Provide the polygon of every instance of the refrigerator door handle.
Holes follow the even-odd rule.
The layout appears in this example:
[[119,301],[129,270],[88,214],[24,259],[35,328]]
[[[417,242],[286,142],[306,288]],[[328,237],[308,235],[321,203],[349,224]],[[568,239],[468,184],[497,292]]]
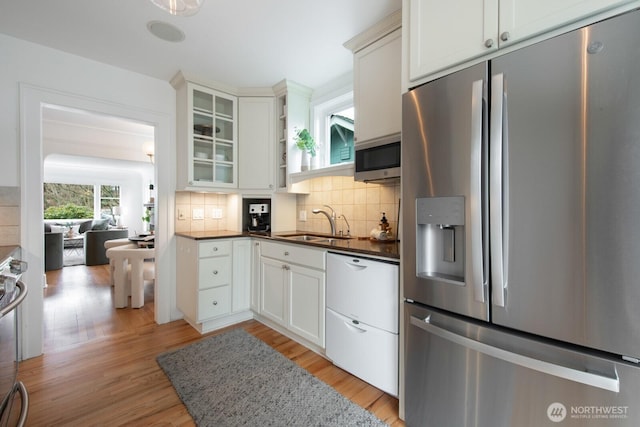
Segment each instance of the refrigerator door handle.
[[427,332],[469,349],[507,362],[550,375],[598,388],[614,392],[620,392],[620,385],[618,375],[615,371],[615,378],[608,377],[559,365],[530,357],[489,345],[455,333],[430,323],[430,315],[424,320],[411,315],[410,322],[411,324]]
[[504,166],[504,156],[506,149],[505,129],[506,115],[505,107],[506,97],[504,86],[504,75],[500,73],[493,76],[491,82],[491,107],[489,165],[490,171],[489,183],[490,189],[490,230],[492,289],[492,303],[497,306],[505,307],[505,290],[507,286],[506,262],[504,256],[506,252],[504,246],[504,234],[508,235],[507,224],[503,215],[503,198],[506,193],[506,177],[503,170]]
[[476,301],[485,303],[485,294],[484,290],[486,285],[484,268],[482,227],[483,223],[482,214],[482,160],[483,132],[484,128],[483,124],[484,100],[483,94],[484,88],[484,80],[473,81],[472,89],[471,139],[470,190],[469,204],[470,203],[471,228],[470,232],[471,244],[472,285],[474,290],[474,297]]

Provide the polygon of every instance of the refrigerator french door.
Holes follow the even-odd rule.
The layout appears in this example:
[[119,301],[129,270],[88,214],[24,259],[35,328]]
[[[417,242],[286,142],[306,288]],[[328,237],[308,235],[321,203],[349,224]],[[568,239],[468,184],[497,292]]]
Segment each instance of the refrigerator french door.
[[[471,325],[478,321],[485,333],[470,334],[473,341],[481,342],[490,330],[523,335],[533,340],[571,348],[585,360],[558,364],[560,370],[569,365],[573,371],[604,371],[604,378],[618,378],[621,385],[613,398],[601,400],[628,406],[630,412],[616,422],[640,423],[640,406],[621,390],[638,392],[640,348],[640,225],[640,12],[634,11],[498,57],[416,88],[403,96],[402,200],[403,204],[403,283],[408,312],[416,305],[443,310],[443,318],[461,316]],[[406,349],[421,351],[412,339],[424,333],[430,337],[422,358],[406,353],[407,396],[415,391],[416,379],[410,377],[430,363],[429,356],[437,357],[443,337],[408,315]],[[542,394],[550,390],[565,390],[564,396],[592,397],[592,385],[583,385],[577,390],[570,379],[555,377],[553,368],[535,377],[533,390]],[[491,389],[491,378],[480,373],[478,389]],[[593,365],[593,354],[611,362],[608,366]],[[527,364],[518,364],[518,377],[531,370]],[[542,423],[551,421],[541,409],[536,407]],[[508,372],[504,359],[495,372]],[[508,353],[528,353],[512,346]],[[456,382],[440,384],[448,391]],[[473,425],[472,418],[459,425]]]

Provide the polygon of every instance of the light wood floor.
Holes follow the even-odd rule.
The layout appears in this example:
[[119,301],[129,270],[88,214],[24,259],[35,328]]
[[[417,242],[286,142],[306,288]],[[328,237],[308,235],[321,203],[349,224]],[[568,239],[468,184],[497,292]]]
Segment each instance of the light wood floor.
[[[155,357],[159,354],[228,330],[232,327],[202,336],[184,321],[177,321],[162,325],[155,324],[153,318],[153,286],[147,284],[144,309],[113,309],[108,271],[105,266],[90,267],[74,266],[47,273],[48,286],[45,290],[45,355],[21,362],[19,377],[26,385],[30,395],[29,426],[71,425],[76,426],[103,425],[158,425],[193,426],[193,422],[170,383],[155,361]],[[391,426],[405,426],[398,416],[398,400],[338,368],[320,356],[257,321],[249,321],[235,326],[240,327],[264,341],[359,405],[367,409]]]

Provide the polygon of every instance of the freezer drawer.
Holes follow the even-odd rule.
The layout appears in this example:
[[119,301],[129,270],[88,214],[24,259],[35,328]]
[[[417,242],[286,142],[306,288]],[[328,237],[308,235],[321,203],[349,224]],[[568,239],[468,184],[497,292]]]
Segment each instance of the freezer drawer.
[[395,264],[358,257],[341,255],[331,253],[327,254],[327,307],[337,312],[372,326],[397,334],[399,329],[399,266]]
[[406,344],[405,411],[407,426],[551,426],[555,425],[580,426],[636,426],[640,424],[640,405],[637,398],[640,392],[640,368],[626,363],[549,344],[451,317],[440,312],[406,303],[405,315],[407,334]]
[[326,314],[326,355],[333,363],[378,388],[394,396],[398,396],[398,335],[387,332],[353,320],[327,309]]

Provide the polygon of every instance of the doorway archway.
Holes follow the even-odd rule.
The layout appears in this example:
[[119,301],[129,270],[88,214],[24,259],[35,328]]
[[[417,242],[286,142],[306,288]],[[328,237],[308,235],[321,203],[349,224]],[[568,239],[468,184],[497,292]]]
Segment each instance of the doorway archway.
[[[63,93],[21,83],[20,87],[21,183],[21,230],[22,256],[29,264],[29,269],[24,276],[24,280],[31,290],[23,304],[21,320],[23,338],[21,352],[23,358],[35,357],[43,352],[43,294],[35,290],[44,284],[42,221],[43,150],[42,141],[42,109],[47,105],[55,105],[112,116],[126,118],[153,126],[155,130],[155,160],[156,170],[154,178],[157,193],[156,258],[157,265],[155,287],[155,319],[157,323],[165,323],[180,317],[175,306],[175,253],[173,208],[175,193],[175,164],[174,160],[175,140],[172,134],[174,118],[166,114],[76,95]],[[162,170],[162,175],[156,172]]]

